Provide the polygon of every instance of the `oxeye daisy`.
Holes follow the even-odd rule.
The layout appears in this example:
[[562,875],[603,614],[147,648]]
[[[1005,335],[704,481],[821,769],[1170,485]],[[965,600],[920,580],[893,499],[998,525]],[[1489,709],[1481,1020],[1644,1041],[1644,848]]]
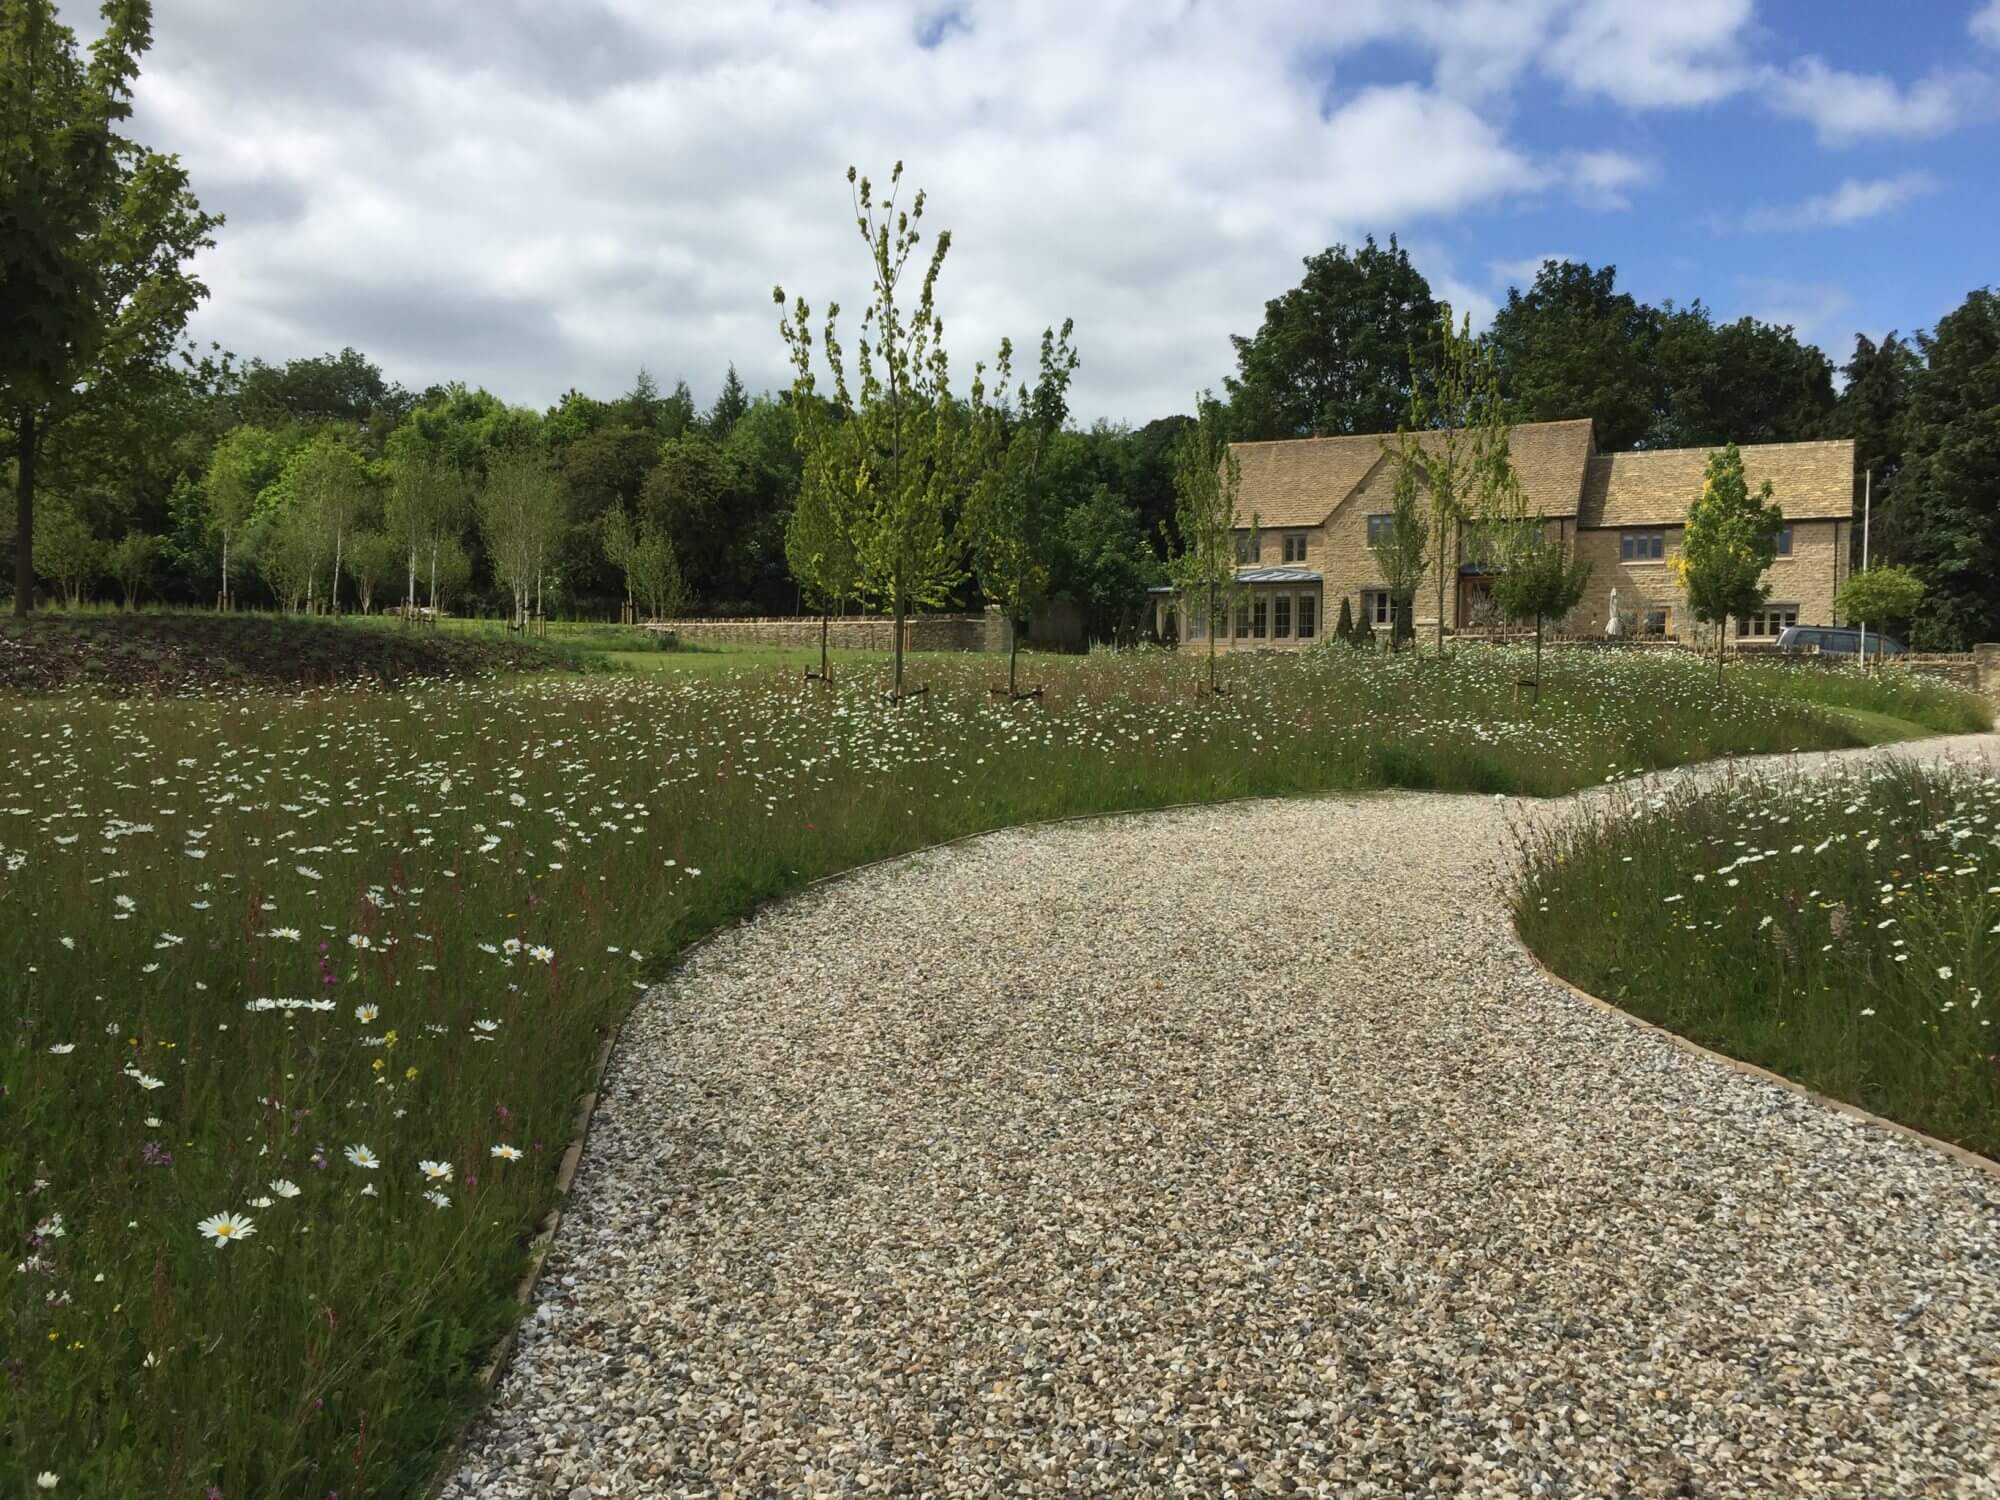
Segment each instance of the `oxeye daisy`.
[[370,1024],[379,1016],[379,1007],[373,1004],[365,1004],[355,1007],[354,1014],[357,1021],[363,1024]]
[[247,1238],[255,1233],[254,1220],[229,1211],[209,1216],[197,1224],[198,1232],[212,1240],[218,1248],[233,1240]]
[[284,1178],[271,1180],[269,1185],[270,1191],[279,1198],[290,1199],[300,1196],[301,1190],[296,1183]]
[[347,1160],[356,1167],[371,1170],[379,1169],[380,1161],[366,1145],[351,1145],[345,1148],[344,1154]]
[[510,1161],[520,1159],[523,1154],[516,1148],[509,1144],[502,1143],[491,1146],[490,1155],[495,1158]]
[[431,1181],[447,1181],[451,1179],[453,1169],[451,1163],[432,1160],[421,1160],[418,1165],[424,1176]]
[[451,1202],[449,1195],[437,1190],[433,1189],[424,1191],[423,1197],[433,1203],[435,1207],[441,1210],[449,1207]]
[[75,1043],[57,1043],[49,1046],[47,1050],[51,1055],[67,1055],[75,1050]]

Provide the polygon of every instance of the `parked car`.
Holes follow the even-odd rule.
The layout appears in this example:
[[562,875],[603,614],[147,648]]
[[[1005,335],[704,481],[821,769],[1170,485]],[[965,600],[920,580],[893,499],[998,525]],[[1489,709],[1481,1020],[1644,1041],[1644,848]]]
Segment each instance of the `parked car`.
[[[1780,650],[1801,651],[1815,650],[1828,655],[1859,655],[1861,648],[1861,630],[1857,627],[1820,627],[1795,625],[1784,628],[1776,643]],[[1870,656],[1890,656],[1906,654],[1909,648],[1902,642],[1875,630],[1868,630],[1867,635],[1867,651]]]

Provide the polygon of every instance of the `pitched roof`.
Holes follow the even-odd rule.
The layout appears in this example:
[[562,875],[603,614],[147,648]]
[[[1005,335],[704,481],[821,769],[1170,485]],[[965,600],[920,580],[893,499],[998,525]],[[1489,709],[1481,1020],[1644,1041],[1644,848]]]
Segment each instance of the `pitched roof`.
[[1240,466],[1237,524],[1247,525],[1253,512],[1262,529],[1320,525],[1383,457],[1383,438],[1373,433],[1316,438],[1231,444]]
[[[1269,529],[1322,524],[1385,457],[1385,443],[1393,445],[1393,438],[1373,433],[1327,437],[1232,444],[1241,468],[1237,524],[1246,526],[1254,513],[1261,528]],[[1509,432],[1509,448],[1531,514],[1547,516],[1576,515],[1593,444],[1591,420],[1585,419],[1515,425]],[[1427,450],[1441,440],[1438,433],[1425,433],[1419,439]]]
[[[1691,502],[1699,495],[1710,447],[1603,454],[1590,458],[1577,520],[1579,528],[1682,524]],[[1854,508],[1854,448],[1851,440],[1741,446],[1745,478],[1754,493],[1766,478],[1773,483],[1773,499],[1788,520],[1850,518]]]

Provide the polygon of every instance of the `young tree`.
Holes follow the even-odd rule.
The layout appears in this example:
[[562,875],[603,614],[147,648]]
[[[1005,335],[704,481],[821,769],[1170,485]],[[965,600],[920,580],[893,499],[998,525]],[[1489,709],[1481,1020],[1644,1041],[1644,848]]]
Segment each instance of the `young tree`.
[[1031,392],[1024,382],[1018,391],[1019,411],[1009,432],[1004,396],[1011,369],[1011,345],[1003,340],[997,362],[995,383],[1003,404],[986,407],[980,382],[973,385],[978,481],[971,494],[963,524],[969,529],[976,574],[985,597],[999,606],[1009,622],[1009,698],[1018,698],[1017,667],[1020,626],[1048,593],[1058,541],[1059,517],[1044,463],[1050,444],[1067,420],[1067,390],[1078,359],[1069,341],[1074,322],[1066,319],[1060,334],[1046,328],[1042,337],[1037,383]]
[[210,456],[203,484],[208,503],[208,522],[221,547],[222,608],[231,607],[230,549],[252,517],[260,495],[282,473],[287,456],[286,444],[277,435],[260,426],[245,423],[230,430],[217,443]]
[[35,519],[34,551],[40,573],[56,584],[69,608],[80,605],[92,582],[103,572],[107,551],[71,503],[59,499],[43,507]]
[[1695,619],[1717,627],[1718,684],[1722,683],[1728,617],[1745,615],[1763,603],[1770,588],[1764,577],[1774,560],[1784,516],[1772,499],[1772,483],[1767,479],[1754,496],[1748,489],[1740,453],[1733,442],[1709,455],[1701,492],[1689,508],[1681,551],[1667,563],[1686,591]]
[[285,470],[292,502],[316,537],[311,550],[316,570],[307,587],[307,608],[313,609],[317,595],[317,566],[331,556],[332,572],[326,607],[328,613],[339,613],[339,588],[346,541],[368,496],[369,478],[363,459],[342,436],[330,429],[323,431],[295,455]]
[[[1393,465],[1390,518],[1385,535],[1372,545],[1391,603],[1391,647],[1393,651],[1406,638],[1404,622],[1410,617],[1415,593],[1422,580],[1428,560],[1430,522],[1422,504],[1427,468],[1424,450],[1418,431],[1424,419],[1420,397],[1412,399],[1409,417],[1399,427],[1393,444],[1383,442]],[[1365,624],[1372,637],[1372,620]],[[1406,636],[1414,640],[1413,627]]]
[[162,366],[206,288],[185,269],[222,220],[201,210],[177,157],[152,152],[119,134],[116,127],[130,116],[132,85],[151,40],[148,0],[105,0],[104,29],[83,60],[71,29],[58,23],[54,0],[0,0],[0,413],[16,468],[15,614],[25,617],[33,608],[36,468],[52,432],[81,412],[120,404],[128,387]]
[[[1834,603],[1841,616],[1858,622],[1863,626],[1890,624],[1903,625],[1914,616],[1924,597],[1925,585],[1919,576],[1908,568],[1890,565],[1878,565],[1867,570],[1851,574],[1836,591]],[[1878,642],[1877,659],[1881,656]]]
[[347,557],[349,574],[355,583],[360,609],[363,614],[372,613],[376,593],[389,586],[405,557],[398,541],[380,530],[362,529],[355,532],[350,540]]
[[633,614],[634,578],[634,550],[638,542],[629,515],[621,505],[608,510],[603,519],[601,547],[606,561],[621,575],[625,590],[624,614],[628,623]]
[[1335,640],[1343,644],[1352,644],[1355,636],[1354,620],[1349,598],[1343,594],[1336,628],[1334,634]]
[[822,660],[816,680],[830,683],[830,616],[857,592],[860,568],[854,541],[860,498],[852,482],[857,471],[842,449],[856,437],[856,430],[832,423],[820,408],[807,375],[795,390],[802,398],[802,409],[819,413],[800,420],[798,441],[804,460],[797,502],[787,524],[783,542],[788,566],[803,595],[820,615]]
[[646,528],[637,535],[630,548],[631,580],[645,602],[649,618],[658,620],[679,619],[687,606],[687,592],[676,552],[670,539],[658,528]]
[[119,584],[127,608],[136,610],[141,594],[150,582],[158,559],[160,538],[148,532],[136,529],[130,531],[109,549],[108,569]]
[[1161,580],[1161,565],[1143,531],[1137,510],[1108,484],[1096,484],[1087,498],[1071,506],[1063,517],[1061,569],[1064,587],[1082,604],[1091,640],[1127,640],[1154,584]]
[[458,468],[430,446],[413,444],[391,456],[387,464],[390,480],[387,514],[388,535],[402,551],[406,564],[405,615],[415,616],[419,565],[427,560],[430,574],[430,604],[434,612],[437,604],[437,567],[439,552],[445,541],[457,534],[465,507],[464,480]]
[[566,493],[559,476],[541,452],[526,446],[502,450],[489,461],[487,479],[479,498],[481,523],[497,580],[512,593],[514,628],[525,629],[531,613],[531,602],[539,599],[544,560],[566,523]]
[[[1206,612],[1209,647],[1209,691],[1223,692],[1217,680],[1217,636],[1244,590],[1236,583],[1237,554],[1236,519],[1241,477],[1240,462],[1224,435],[1222,407],[1207,391],[1197,398],[1198,420],[1182,434],[1175,465],[1176,517],[1181,549],[1168,560],[1168,574],[1188,611],[1198,602]],[[1249,534],[1254,547],[1258,518],[1251,516]]]
[[1538,703],[1545,620],[1561,620],[1581,601],[1590,575],[1590,563],[1575,559],[1561,540],[1549,538],[1537,522],[1529,522],[1512,540],[1504,552],[1504,569],[1493,582],[1493,601],[1510,624],[1533,620],[1535,631],[1534,697]]
[[[951,242],[948,230],[938,235],[913,308],[898,302],[911,257],[920,243],[924,195],[920,190],[906,211],[896,206],[903,165],[896,163],[887,197],[877,204],[870,181],[849,167],[856,227],[869,251],[874,284],[857,349],[858,387],[850,404],[834,331],[839,304],[829,304],[824,339],[835,378],[837,404],[847,415],[854,439],[835,448],[843,472],[835,476],[839,491],[855,495],[851,530],[860,591],[893,614],[895,652],[892,697],[904,697],[904,624],[912,608],[943,605],[964,577],[946,523],[946,510],[966,489],[965,426],[952,394],[935,287]],[[800,298],[780,329],[792,351],[795,370],[809,367],[809,306]],[[801,426],[801,444],[815,441],[808,434],[825,428]],[[787,303],[781,286],[772,293],[780,308]]]

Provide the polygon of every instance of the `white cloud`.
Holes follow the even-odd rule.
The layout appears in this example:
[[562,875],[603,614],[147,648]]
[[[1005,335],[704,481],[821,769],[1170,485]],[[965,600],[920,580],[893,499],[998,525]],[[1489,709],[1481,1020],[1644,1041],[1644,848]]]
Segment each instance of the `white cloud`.
[[1489,261],[1487,269],[1494,284],[1525,289],[1533,284],[1544,262],[1553,260],[1559,263],[1579,259],[1570,253],[1552,251],[1545,254],[1514,259]]
[[1746,276],[1737,278],[1747,300],[1743,311],[1767,323],[1792,327],[1803,341],[1825,343],[1825,334],[1838,331],[1833,325],[1852,305],[1852,297],[1842,287],[1820,283],[1804,283],[1777,276]]
[[1683,108],[1716,103],[1740,90],[1747,70],[1742,55],[1742,34],[1753,18],[1752,0],[1581,0],[1556,36],[1546,58],[1549,70],[1579,90],[1600,94],[1634,108]]
[[1573,196],[1586,206],[1608,209],[1630,208],[1630,199],[1624,189],[1649,183],[1658,176],[1655,164],[1615,150],[1586,150],[1567,153],[1561,164],[1571,183]]
[[1495,0],[1366,0],[1302,13],[1284,0],[1164,10],[1141,1],[965,0],[935,35],[936,5],[878,0],[836,7],[795,0],[663,8],[636,0],[592,0],[552,17],[529,5],[464,10],[443,0],[352,0],[339,12],[275,2],[251,23],[227,0],[188,0],[159,17],[157,46],[137,87],[140,137],[182,154],[204,203],[230,216],[200,268],[214,292],[192,331],[275,360],[353,343],[410,386],[462,377],[529,404],[551,401],[570,385],[611,395],[645,362],[665,382],[684,375],[705,400],[732,359],[753,389],[786,380],[770,287],[845,304],[850,328],[866,300],[865,254],[853,236],[843,172],[850,161],[881,180],[899,155],[930,196],[924,223],[955,232],[939,295],[959,370],[1070,315],[1078,324],[1077,414],[1145,418],[1180,409],[1234,366],[1227,335],[1255,330],[1264,301],[1297,281],[1300,258],[1336,241],[1414,229],[1473,207],[1574,189],[1614,195],[1644,173],[1614,151],[1534,152],[1513,139],[1478,90],[1521,66],[1541,33],[1522,23],[1496,41],[1439,40],[1437,81],[1349,87],[1340,60],[1356,47],[1519,11]]
[[1989,46],[2000,47],[2000,0],[1987,0],[1986,4],[1968,20],[1968,31],[1973,38]]
[[1817,56],[1807,56],[1785,70],[1765,69],[1761,89],[1768,103],[1781,114],[1805,120],[1813,126],[1822,143],[1839,146],[1870,138],[1922,138],[1941,134],[2000,110],[2000,87],[1992,77],[1975,71],[1934,72],[1906,87],[1883,75],[1854,73],[1832,68]]
[[1940,183],[1930,174],[1919,170],[1877,179],[1846,179],[1830,192],[1812,196],[1797,203],[1753,208],[1744,218],[1744,228],[1755,231],[1848,226],[1892,212],[1917,199],[1937,191]]

